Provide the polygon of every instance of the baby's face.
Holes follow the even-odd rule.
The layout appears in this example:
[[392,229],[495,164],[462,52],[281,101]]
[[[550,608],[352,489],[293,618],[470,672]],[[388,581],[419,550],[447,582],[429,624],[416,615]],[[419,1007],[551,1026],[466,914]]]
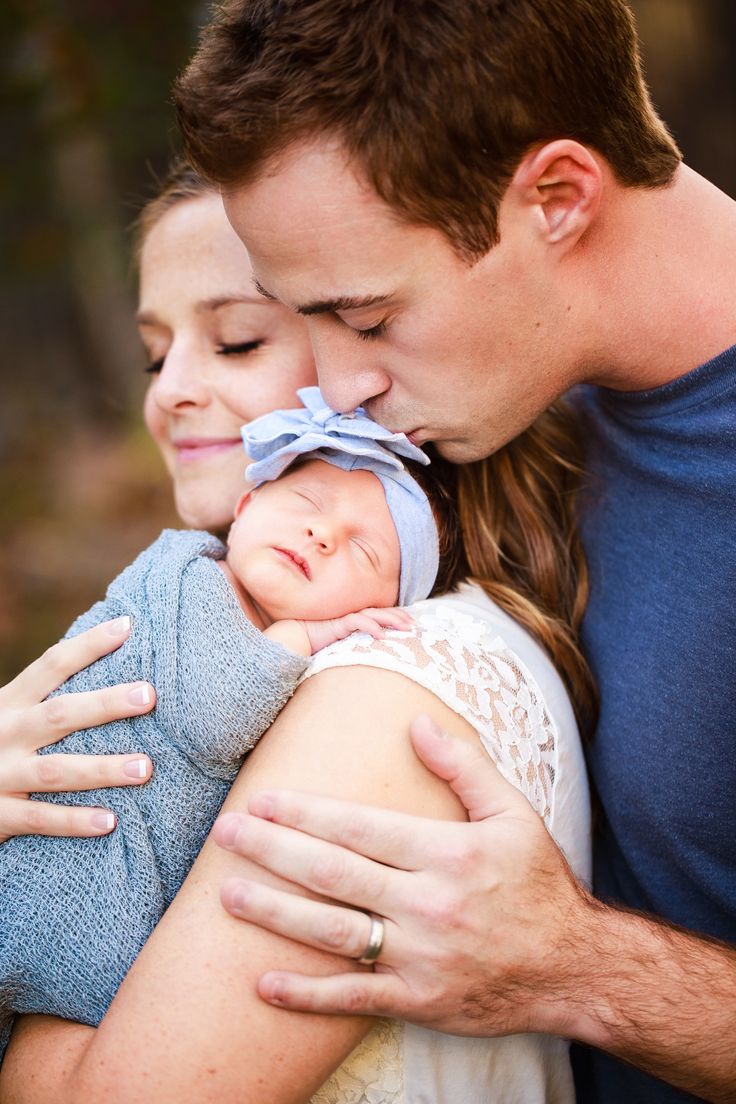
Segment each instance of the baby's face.
[[345,471],[323,461],[311,460],[275,481],[266,483],[240,501],[228,542],[228,564],[251,598],[273,620],[292,618],[324,620],[372,606],[391,606],[397,603],[400,573],[400,542],[378,477],[366,470]]

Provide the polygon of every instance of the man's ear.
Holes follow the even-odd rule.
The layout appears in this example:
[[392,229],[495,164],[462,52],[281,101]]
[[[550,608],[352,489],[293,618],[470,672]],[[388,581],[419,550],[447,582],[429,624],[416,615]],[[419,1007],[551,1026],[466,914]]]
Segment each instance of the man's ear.
[[600,163],[585,146],[571,139],[559,139],[529,152],[518,166],[508,190],[514,193],[517,202],[534,209],[538,217],[538,223],[547,242],[573,246],[586,231],[594,220],[601,200],[603,185],[603,173]]

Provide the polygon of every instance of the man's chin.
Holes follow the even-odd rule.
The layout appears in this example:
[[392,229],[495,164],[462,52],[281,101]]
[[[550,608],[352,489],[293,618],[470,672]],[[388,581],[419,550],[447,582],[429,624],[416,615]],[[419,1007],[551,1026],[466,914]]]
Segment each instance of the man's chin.
[[495,450],[495,446],[480,441],[456,439],[448,439],[446,440],[436,440],[432,442],[435,449],[444,459],[456,464],[467,463],[480,460],[492,454]]

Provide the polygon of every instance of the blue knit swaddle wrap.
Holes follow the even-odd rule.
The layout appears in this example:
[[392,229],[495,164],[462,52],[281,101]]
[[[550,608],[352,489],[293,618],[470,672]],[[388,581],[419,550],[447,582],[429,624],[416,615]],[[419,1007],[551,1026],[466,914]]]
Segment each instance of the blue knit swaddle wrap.
[[100,806],[116,813],[119,825],[109,836],[88,839],[17,836],[0,847],[0,1058],[4,1051],[16,1013],[45,1013],[95,1026],[103,1017],[128,969],[178,889],[201,848],[242,761],[290,697],[308,662],[267,639],[245,616],[228,581],[215,562],[224,556],[224,546],[208,533],[166,531],[109,586],[107,596],[73,624],[69,636],[114,617],[131,615],[132,636],[118,649],[69,679],[59,692],[81,692],[145,678],[157,688],[157,704],[152,713],[76,732],[41,753],[147,753],[155,764],[151,781],[140,787],[33,796],[63,805]]
[[427,496],[402,462],[402,457],[427,466],[429,458],[402,433],[394,433],[369,418],[361,406],[349,414],[336,413],[326,405],[318,387],[308,387],[297,392],[305,407],[271,412],[243,426],[242,435],[246,450],[253,461],[246,469],[246,479],[255,484],[276,479],[296,460],[309,455],[346,470],[361,469],[373,472],[381,482],[400,542],[401,562],[398,604],[405,605],[426,598],[432,590],[439,566],[439,543],[436,522]]

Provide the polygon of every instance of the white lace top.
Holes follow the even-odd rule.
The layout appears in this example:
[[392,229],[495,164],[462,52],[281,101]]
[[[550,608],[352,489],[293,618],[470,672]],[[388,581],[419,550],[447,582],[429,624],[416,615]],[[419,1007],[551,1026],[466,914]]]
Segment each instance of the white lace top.
[[[548,657],[530,636],[476,587],[464,584],[457,593],[415,604],[416,627],[410,632],[392,632],[379,641],[359,633],[316,654],[305,678],[331,667],[364,665],[396,671],[423,685],[476,729],[481,742],[503,775],[526,795],[564,851],[577,876],[590,882],[590,815],[584,763],[570,701]],[[380,1021],[312,1099],[311,1104],[573,1104],[574,1094],[566,1041],[547,1036],[529,1035],[490,1039],[459,1038],[394,1021]]]

